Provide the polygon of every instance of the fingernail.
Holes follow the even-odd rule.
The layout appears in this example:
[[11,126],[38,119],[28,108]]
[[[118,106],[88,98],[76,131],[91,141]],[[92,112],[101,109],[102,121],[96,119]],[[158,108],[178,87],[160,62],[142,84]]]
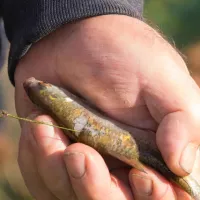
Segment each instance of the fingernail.
[[198,145],[190,143],[189,143],[183,151],[180,161],[180,165],[183,170],[187,173],[191,173],[193,169],[194,163],[195,161],[198,148]]
[[77,152],[70,153],[72,152],[68,153],[66,153],[65,156],[65,161],[68,173],[74,178],[78,179],[79,178],[83,177],[85,173],[86,170],[85,165],[85,155],[83,153]]
[[136,174],[132,174],[131,181],[133,188],[135,191],[136,192],[140,195],[145,196],[151,196],[153,189],[153,183],[151,179],[143,176],[141,175]]

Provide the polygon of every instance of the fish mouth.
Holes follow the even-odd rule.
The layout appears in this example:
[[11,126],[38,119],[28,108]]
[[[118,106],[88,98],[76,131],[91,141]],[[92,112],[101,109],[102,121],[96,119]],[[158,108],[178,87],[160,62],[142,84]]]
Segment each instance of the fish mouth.
[[30,94],[30,89],[38,88],[39,90],[44,89],[52,85],[43,81],[36,80],[34,77],[29,77],[31,78],[26,79],[23,84],[23,86],[27,94]]
[[23,84],[23,86],[28,96],[29,96],[30,92],[30,88],[34,88],[38,83],[38,81],[33,77],[26,79]]
[[29,98],[34,102],[35,102],[35,96],[39,96],[36,98],[40,98],[40,91],[45,90],[48,86],[50,84],[46,83],[45,83],[42,81],[37,80],[33,77],[31,77],[24,81],[23,86],[26,93]]
[[43,82],[38,80],[33,77],[26,79],[23,84],[24,89],[27,95],[31,101],[33,103],[39,107],[42,105],[47,109],[49,108],[45,107],[46,103],[46,99],[42,93],[44,91],[48,89],[51,84]]

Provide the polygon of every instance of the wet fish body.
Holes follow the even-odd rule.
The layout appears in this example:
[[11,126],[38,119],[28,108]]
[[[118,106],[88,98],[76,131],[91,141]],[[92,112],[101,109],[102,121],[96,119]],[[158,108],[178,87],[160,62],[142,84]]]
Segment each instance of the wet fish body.
[[65,131],[68,137],[74,141],[83,143],[92,147],[102,154],[108,154],[132,166],[141,171],[145,171],[143,164],[150,166],[159,172],[169,180],[175,183],[188,193],[196,200],[200,200],[200,186],[196,180],[190,175],[184,177],[180,177],[171,172],[165,163],[157,147],[156,142],[155,133],[151,132],[147,134],[145,131],[122,124],[107,117],[90,107],[76,96],[67,91],[64,92],[62,89],[50,84],[39,81],[33,78],[30,78],[24,82],[24,87],[28,95],[32,102],[40,107],[56,120],[58,124],[71,130],[72,131]]

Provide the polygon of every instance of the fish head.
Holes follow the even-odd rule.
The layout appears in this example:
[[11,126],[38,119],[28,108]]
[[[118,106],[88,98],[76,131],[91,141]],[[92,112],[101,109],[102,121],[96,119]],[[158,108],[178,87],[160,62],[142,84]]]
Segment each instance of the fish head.
[[64,98],[65,102],[67,100],[70,102],[74,101],[73,100],[72,94],[68,93],[62,89],[49,83],[47,83],[43,81],[36,80],[35,78],[31,77],[25,81],[23,85],[26,92],[26,93],[32,102],[40,107],[42,106],[44,108],[48,110],[52,105],[63,100]]

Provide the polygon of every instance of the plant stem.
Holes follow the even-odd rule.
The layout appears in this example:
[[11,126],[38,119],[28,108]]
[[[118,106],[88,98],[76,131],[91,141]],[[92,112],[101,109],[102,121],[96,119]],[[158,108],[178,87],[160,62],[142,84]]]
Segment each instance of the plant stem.
[[20,120],[23,121],[24,121],[37,124],[41,124],[56,127],[54,128],[58,128],[64,130],[76,132],[76,130],[71,129],[60,126],[53,124],[48,123],[43,121],[33,120],[27,118],[23,118],[9,113],[3,110],[0,110],[0,118],[3,117],[7,117]]

